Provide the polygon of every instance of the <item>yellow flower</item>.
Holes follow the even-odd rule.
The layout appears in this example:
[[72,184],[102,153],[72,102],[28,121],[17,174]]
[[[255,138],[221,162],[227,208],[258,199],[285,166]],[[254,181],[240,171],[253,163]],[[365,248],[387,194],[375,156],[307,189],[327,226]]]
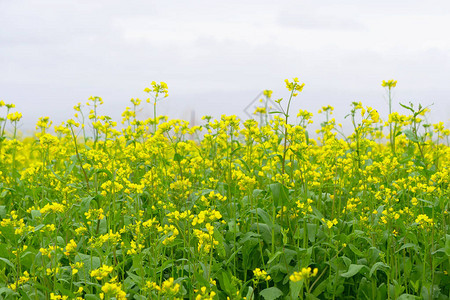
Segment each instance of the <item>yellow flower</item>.
[[73,253],[76,252],[77,244],[72,238],[66,246],[66,251],[63,253],[67,256],[68,256]]
[[338,224],[338,223],[337,219],[333,219],[332,221],[330,220],[325,220],[323,217],[322,220],[325,224],[326,222],[326,224],[328,228],[332,228],[333,226]]
[[54,293],[51,293],[50,296],[50,300],[64,300],[68,299],[68,296],[64,296],[58,295]]
[[102,220],[105,216],[104,217],[104,212],[102,208],[98,209],[89,209],[89,211],[84,213],[86,214],[85,215],[88,220]]
[[81,269],[84,265],[84,263],[82,262],[77,262],[74,264],[70,264],[70,265],[72,269],[72,275],[74,275],[78,273],[79,269]]
[[261,270],[260,268],[256,268],[253,272],[256,281],[269,281],[271,279],[270,274],[269,276],[265,270]]
[[303,279],[308,279],[308,278],[317,276],[318,272],[318,269],[316,268],[315,267],[313,271],[310,267],[306,268],[301,268],[303,269],[299,272],[295,272],[290,276],[290,280],[294,282],[297,282]]
[[18,112],[13,112],[15,113],[11,113],[7,115],[7,119],[8,119],[12,122],[16,122],[20,120],[22,118],[22,114]]
[[170,278],[164,281],[161,286],[161,293],[164,294],[174,295],[178,293],[179,292],[181,287],[179,283],[174,284],[174,278],[170,277]]
[[106,277],[113,271],[113,267],[111,266],[103,265],[99,268],[91,271],[90,274],[91,277],[95,277],[97,280],[101,280]]
[[382,86],[384,87],[388,87],[390,89],[394,87],[396,87],[397,81],[392,79],[387,81],[383,80],[382,82]]
[[122,289],[120,285],[121,284],[116,283],[115,280],[111,280],[111,281],[104,284],[101,289],[103,293],[109,296],[113,296],[114,297],[118,300],[126,300],[126,294]]
[[271,98],[273,91],[271,90],[264,90],[263,92],[264,96],[268,97],[266,98]]

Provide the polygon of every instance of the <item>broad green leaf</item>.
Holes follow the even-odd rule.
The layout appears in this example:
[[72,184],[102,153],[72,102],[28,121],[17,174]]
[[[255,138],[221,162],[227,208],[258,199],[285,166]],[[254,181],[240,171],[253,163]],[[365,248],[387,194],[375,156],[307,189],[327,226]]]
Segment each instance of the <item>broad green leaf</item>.
[[417,137],[411,130],[407,129],[408,130],[403,130],[403,132],[410,141],[411,139],[411,141],[416,143],[420,141],[417,138]]
[[405,244],[396,251],[396,253],[397,253],[405,249],[412,248],[416,251],[420,250],[419,249],[419,246],[415,244],[411,243],[407,243]]
[[377,270],[380,270],[386,273],[391,268],[388,265],[382,262],[376,262],[372,267],[369,274],[369,277],[372,277],[373,274],[376,273]]
[[446,238],[445,245],[444,250],[445,248],[445,254],[446,252],[447,256],[450,256],[450,235],[448,234],[446,234]]
[[279,289],[276,287],[269,287],[271,288],[267,288],[261,291],[260,294],[265,300],[272,300],[277,299],[283,296],[283,292]]
[[252,287],[250,287],[252,286],[248,287],[248,291],[246,297],[247,300],[254,300],[254,291]]
[[305,296],[306,296],[305,299],[308,300],[319,300],[319,298],[317,298],[314,294],[308,293],[306,293]]
[[15,270],[15,267],[10,260],[6,259],[7,258],[0,257],[0,261],[2,261],[6,263],[8,265],[14,270]]
[[316,235],[318,230],[318,228],[317,224],[308,223],[307,226],[307,232],[308,238],[311,243],[314,243],[316,239]]
[[342,277],[347,278],[353,277],[353,276],[357,274],[364,268],[366,268],[368,271],[368,267],[364,265],[361,265],[351,264],[347,272],[341,274]]
[[271,256],[270,257],[269,262],[268,260],[267,265],[269,265],[277,258],[282,254],[284,253],[281,251],[277,251],[276,253]]
[[365,256],[364,255],[357,247],[352,244],[349,244],[348,246],[352,252],[354,252],[357,256],[361,257]]
[[[6,206],[0,206],[0,218],[5,218],[6,214]],[[5,192],[4,190],[3,192]]]
[[271,228],[272,228],[273,224],[270,216],[265,210],[261,208],[257,208],[256,210],[252,210],[252,213],[256,212],[257,215],[262,218],[262,221],[266,224]]
[[328,283],[328,279],[325,279],[313,289],[313,295],[317,297],[324,292],[326,288]]
[[270,184],[269,187],[272,193],[273,199],[275,206],[285,205],[288,199],[288,190],[285,186],[280,183],[272,183],[274,184]]
[[414,300],[419,299],[421,298],[410,294],[403,294],[401,295],[396,299],[399,300]]
[[296,282],[290,281],[289,282],[290,290],[290,294],[293,300],[294,299],[298,299],[298,297],[303,286],[304,280],[301,280]]

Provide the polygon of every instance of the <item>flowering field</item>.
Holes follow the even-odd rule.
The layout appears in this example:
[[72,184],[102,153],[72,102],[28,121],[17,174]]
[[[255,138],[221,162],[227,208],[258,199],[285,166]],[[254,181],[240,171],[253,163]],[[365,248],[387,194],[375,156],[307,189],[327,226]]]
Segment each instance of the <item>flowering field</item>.
[[[92,96],[86,105],[77,104],[74,118],[54,127],[48,117],[38,119],[35,136],[17,139],[17,127],[22,117],[11,104],[0,103],[0,290],[0,299],[335,299],[448,299],[450,295],[450,265],[449,194],[450,164],[449,131],[442,124],[427,124],[426,117],[427,108],[403,105],[405,115],[393,111],[384,122],[376,110],[353,102],[348,117],[354,129],[350,135],[342,135],[342,127],[332,117],[333,107],[324,107],[316,118],[322,123],[315,139],[308,135],[308,126],[312,121],[312,113],[304,110],[295,113],[288,111],[292,102],[305,86],[295,79],[286,83],[290,98],[275,100],[279,111],[269,111],[268,102],[273,92],[264,91],[263,106],[255,110],[256,120],[240,120],[235,116],[222,116],[218,121],[206,116],[202,126],[191,126],[185,121],[156,116],[157,103],[168,95],[166,83],[153,83],[147,91],[154,118],[139,120],[136,113],[146,102],[135,98],[124,112],[121,127],[109,117],[100,114],[103,99]],[[391,106],[391,93],[396,81],[383,81]]]

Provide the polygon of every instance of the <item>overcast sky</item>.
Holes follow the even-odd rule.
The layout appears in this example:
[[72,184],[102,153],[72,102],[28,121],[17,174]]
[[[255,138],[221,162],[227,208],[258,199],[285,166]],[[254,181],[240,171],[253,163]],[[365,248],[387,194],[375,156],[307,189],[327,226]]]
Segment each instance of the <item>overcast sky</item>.
[[[246,119],[244,108],[264,89],[273,89],[275,98],[287,97],[283,79],[297,77],[306,84],[303,93],[294,101],[293,110],[306,109],[316,114],[319,107],[329,104],[335,106],[337,118],[341,119],[349,110],[351,101],[360,101],[379,110],[383,117],[387,110],[386,93],[380,82],[391,78],[399,80],[394,94],[396,102],[414,102],[432,106],[431,122],[444,121],[450,125],[450,1],[356,1],[344,0],[300,1],[234,1],[123,1],[111,0],[97,1],[0,0],[0,100],[16,103],[17,110],[24,114],[23,131],[32,128],[39,117],[48,116],[57,123],[70,118],[76,103],[85,102],[90,95],[103,97],[105,103],[101,111],[117,120],[131,98],[147,98],[143,90],[152,80],[168,82],[170,96],[158,105],[159,112],[174,118],[190,119],[190,111],[194,110],[197,116],[207,115],[234,114]],[[141,113],[150,115],[150,107]],[[316,124],[322,120],[316,116]]]

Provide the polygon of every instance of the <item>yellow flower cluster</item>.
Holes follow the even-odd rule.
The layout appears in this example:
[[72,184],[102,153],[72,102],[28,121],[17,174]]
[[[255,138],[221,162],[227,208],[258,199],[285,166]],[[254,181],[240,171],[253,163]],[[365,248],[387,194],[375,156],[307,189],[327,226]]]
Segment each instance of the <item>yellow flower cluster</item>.
[[211,300],[215,299],[216,294],[217,296],[216,292],[212,291],[208,293],[207,287],[201,287],[199,291],[197,291],[197,295],[195,296],[195,300]]
[[254,277],[257,282],[262,281],[267,281],[271,280],[271,276],[269,275],[268,274],[265,270],[261,270],[260,268],[257,268],[253,270]]
[[[148,87],[144,89],[144,92],[150,93],[151,92],[155,93],[155,98],[158,98],[159,94],[163,94],[165,96],[163,97],[168,97],[168,87],[166,83],[165,82],[161,82],[158,84],[154,81],[152,81],[151,84],[151,88],[148,88]],[[147,102],[150,102],[148,99]]]
[[50,212],[53,213],[62,213],[66,210],[66,206],[62,204],[54,202],[46,204],[43,208],[40,209],[41,214],[45,214]]
[[8,119],[12,122],[17,122],[22,118],[22,114],[18,112],[13,112],[15,113],[11,113],[7,115],[7,119]]
[[69,296],[64,295],[62,296],[54,293],[50,293],[50,300],[65,300],[69,299]]
[[[295,91],[300,92],[302,91],[305,84],[303,83],[300,84],[298,79],[296,76],[291,83],[288,79],[285,79],[286,87],[289,91]],[[293,93],[294,98],[296,95],[297,97],[297,93]]]
[[70,264],[72,271],[72,275],[74,275],[78,273],[79,269],[81,269],[84,265],[84,263],[82,262],[77,262],[73,264]]
[[17,281],[8,285],[8,289],[9,288],[13,290],[16,291],[18,287],[22,285],[30,280],[30,275],[26,270],[25,272],[24,270],[23,275],[20,276]]
[[89,220],[101,220],[105,217],[104,212],[102,208],[98,208],[100,209],[89,209],[88,212],[85,213],[86,218]]
[[222,216],[220,212],[216,210],[212,209],[210,209],[206,210],[200,211],[198,215],[194,217],[192,221],[192,225],[195,226],[198,224],[202,224],[206,222],[213,222],[222,218]]
[[159,292],[160,296],[165,296],[170,298],[168,299],[180,299],[175,296],[180,292],[181,286],[179,283],[175,283],[174,277],[170,277],[161,284],[160,286],[154,282],[148,280],[145,284],[145,289],[152,291],[156,291]]
[[418,223],[420,228],[424,229],[428,229],[432,227],[434,225],[433,220],[433,219],[428,217],[427,215],[423,214],[419,214],[416,219],[415,222]]
[[166,245],[167,245],[174,241],[179,234],[179,230],[173,225],[172,224],[168,225],[167,224],[162,227],[163,226],[160,226],[157,228],[158,232],[162,233],[164,235],[163,244]]
[[103,299],[107,296],[109,300],[112,296],[113,297],[118,300],[126,300],[126,294],[122,289],[121,284],[117,283],[117,278],[114,278],[107,282],[103,285],[101,289],[103,293],[100,293],[100,298]]
[[13,210],[13,211],[10,212],[10,218],[5,218],[0,221],[0,227],[10,227],[14,229],[14,234],[18,235],[22,235],[29,232],[33,232],[35,227],[31,226],[27,226],[22,218],[19,219],[18,216],[17,212]]
[[294,272],[289,278],[291,281],[296,282],[297,282],[304,279],[308,279],[308,278],[317,276],[318,272],[318,268],[314,268],[312,271],[311,267],[307,267],[309,268],[301,268],[303,269],[299,272]]
[[392,79],[390,80],[383,80],[381,85],[384,87],[388,87],[389,89],[395,87],[396,87],[397,81]]
[[261,114],[266,114],[267,111],[265,107],[257,107],[253,113],[254,115]]
[[194,229],[194,234],[198,239],[198,246],[197,248],[199,252],[208,253],[210,252],[212,248],[213,248],[219,244],[219,242],[213,238],[214,232],[214,227],[210,223],[206,223],[206,232],[202,230]]
[[110,230],[108,233],[101,235],[97,237],[92,237],[89,239],[89,243],[92,247],[97,248],[101,247],[104,244],[109,242],[110,244],[114,245],[118,244],[121,240],[121,236],[119,232],[114,233]]
[[105,278],[113,272],[114,268],[113,266],[103,265],[97,269],[91,271],[90,274],[91,277],[95,277],[97,280],[101,280]]
[[66,247],[66,251],[63,253],[67,256],[68,256],[75,253],[77,248],[77,243],[72,239],[67,243]]
[[336,218],[332,220],[325,220],[323,217],[322,219],[322,223],[323,221],[330,230],[333,226],[338,224],[338,222]]

